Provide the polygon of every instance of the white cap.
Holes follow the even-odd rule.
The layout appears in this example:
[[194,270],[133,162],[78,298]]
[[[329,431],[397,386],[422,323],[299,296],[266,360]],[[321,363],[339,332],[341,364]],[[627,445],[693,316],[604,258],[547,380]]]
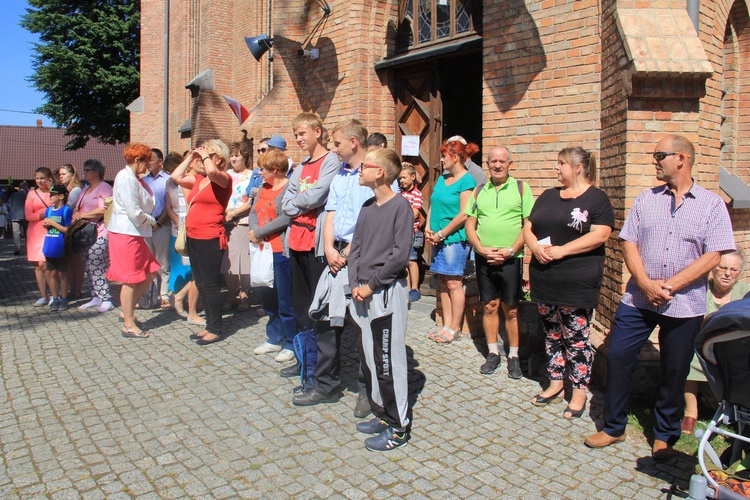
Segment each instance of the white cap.
[[446,142],[451,142],[455,141],[460,142],[464,145],[467,145],[467,141],[461,136],[460,135],[456,135],[447,139]]

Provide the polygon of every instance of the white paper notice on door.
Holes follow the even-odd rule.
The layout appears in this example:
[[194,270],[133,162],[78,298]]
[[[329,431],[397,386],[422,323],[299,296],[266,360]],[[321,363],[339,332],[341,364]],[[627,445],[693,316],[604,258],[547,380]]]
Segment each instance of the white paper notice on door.
[[401,142],[402,147],[401,150],[401,156],[419,156],[419,145],[420,135],[403,135]]

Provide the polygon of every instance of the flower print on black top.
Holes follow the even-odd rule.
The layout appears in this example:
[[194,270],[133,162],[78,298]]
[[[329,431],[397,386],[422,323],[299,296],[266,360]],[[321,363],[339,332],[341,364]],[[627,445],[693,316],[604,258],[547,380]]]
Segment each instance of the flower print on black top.
[[[590,231],[592,225],[606,225],[614,228],[614,212],[607,196],[603,191],[592,186],[576,198],[564,199],[560,197],[560,188],[549,189],[542,193],[536,201],[529,217],[536,237],[540,240],[549,236],[552,245],[561,246],[580,237]],[[533,285],[531,291],[532,300],[546,304],[593,308],[597,306],[604,262],[605,248],[604,245],[587,253],[542,264],[533,257],[530,266],[531,276],[542,274],[544,279],[532,280]],[[578,283],[577,287],[570,287],[570,283]],[[560,294],[559,290],[567,290],[567,294]]]

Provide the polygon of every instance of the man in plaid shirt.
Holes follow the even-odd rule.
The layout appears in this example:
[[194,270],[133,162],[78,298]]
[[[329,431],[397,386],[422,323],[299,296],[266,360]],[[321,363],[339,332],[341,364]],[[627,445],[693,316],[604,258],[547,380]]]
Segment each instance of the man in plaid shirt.
[[638,196],[619,235],[624,241],[624,258],[631,276],[616,314],[610,338],[604,411],[604,426],[602,431],[587,437],[585,443],[588,447],[601,448],[624,440],[633,374],[638,362],[640,351],[655,327],[660,326],[659,339],[662,380],[659,394],[654,410],[656,420],[652,456],[657,459],[666,459],[673,455],[672,445],[680,438],[684,386],[693,354],[693,343],[705,314],[708,272],[719,263],[721,254],[735,249],[731,223],[725,204],[719,196],[697,185],[691,174],[695,153],[693,144],[681,135],[670,135],[659,141],[652,156],[657,177],[666,184],[645,191]]

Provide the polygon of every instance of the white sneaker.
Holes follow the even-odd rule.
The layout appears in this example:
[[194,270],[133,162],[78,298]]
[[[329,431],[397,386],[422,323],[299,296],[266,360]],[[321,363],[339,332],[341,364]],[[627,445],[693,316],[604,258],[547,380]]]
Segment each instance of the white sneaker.
[[48,305],[51,305],[54,300],[54,297],[50,296],[49,298]]
[[44,298],[40,298],[32,305],[35,307],[41,307],[47,305],[48,305],[48,303],[47,298],[43,297]]
[[88,302],[78,307],[79,310],[84,310],[95,307],[98,307],[102,305],[102,301],[98,297],[94,297]]
[[115,308],[111,301],[103,301],[99,307],[98,306],[97,312],[102,313],[107,312]]
[[254,353],[257,355],[282,351],[282,347],[280,345],[276,345],[266,342],[254,349]]
[[295,354],[292,350],[286,349],[282,349],[279,353],[274,359],[277,362],[281,363],[294,360],[296,358]]

